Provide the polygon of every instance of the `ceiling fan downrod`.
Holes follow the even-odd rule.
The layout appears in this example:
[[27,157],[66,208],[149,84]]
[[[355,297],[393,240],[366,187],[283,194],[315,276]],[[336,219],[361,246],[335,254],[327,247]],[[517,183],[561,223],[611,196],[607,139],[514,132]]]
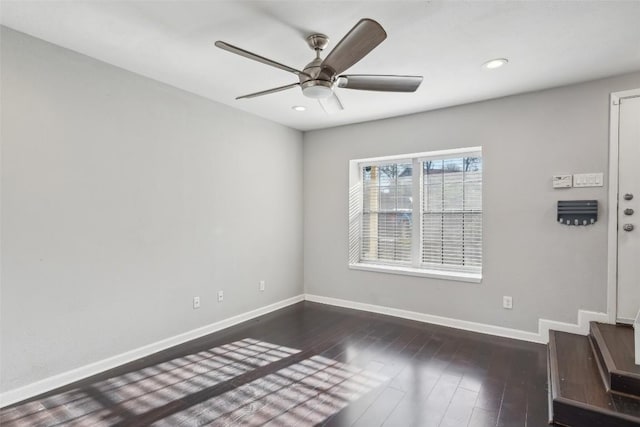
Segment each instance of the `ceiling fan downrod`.
[[322,78],[322,70],[321,66],[323,61],[319,53],[325,49],[329,42],[329,38],[323,34],[312,34],[306,38],[309,47],[316,52],[316,58],[306,65],[299,77],[301,88],[304,96],[314,99],[324,99],[330,97],[333,93],[333,89],[334,81],[330,78]]

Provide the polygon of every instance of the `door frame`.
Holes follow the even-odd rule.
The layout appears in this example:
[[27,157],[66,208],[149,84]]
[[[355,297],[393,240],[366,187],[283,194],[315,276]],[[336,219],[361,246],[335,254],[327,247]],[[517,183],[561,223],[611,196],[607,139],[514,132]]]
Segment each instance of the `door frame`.
[[610,121],[609,148],[608,201],[609,210],[608,219],[608,246],[607,287],[607,309],[608,319],[610,323],[616,323],[617,319],[617,287],[618,241],[618,191],[619,145],[619,118],[620,100],[625,98],[640,97],[640,88],[615,92],[610,94]]

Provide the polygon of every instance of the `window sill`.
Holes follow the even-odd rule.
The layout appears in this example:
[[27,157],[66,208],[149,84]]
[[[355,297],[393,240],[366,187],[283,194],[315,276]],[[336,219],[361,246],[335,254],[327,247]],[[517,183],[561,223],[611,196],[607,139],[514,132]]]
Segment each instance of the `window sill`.
[[382,265],[357,263],[355,264],[348,264],[350,269],[385,273],[392,274],[407,275],[411,276],[424,277],[475,283],[481,283],[483,275],[474,273],[449,272],[434,270],[429,270],[400,266]]

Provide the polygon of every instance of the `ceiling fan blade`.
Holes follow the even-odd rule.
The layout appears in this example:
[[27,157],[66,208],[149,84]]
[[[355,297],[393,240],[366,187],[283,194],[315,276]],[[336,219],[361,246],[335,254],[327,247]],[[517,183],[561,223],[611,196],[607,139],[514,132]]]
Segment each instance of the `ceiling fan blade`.
[[318,99],[319,102],[325,113],[329,114],[333,114],[342,111],[344,108],[341,102],[334,92],[330,97],[326,98],[322,98]]
[[260,96],[278,92],[286,90],[300,85],[300,83],[297,83],[299,82],[287,85],[266,90],[249,94],[237,97],[236,96],[236,100],[243,99],[252,98]]
[[216,41],[215,46],[222,49],[261,63],[275,67],[298,75],[302,74],[307,75],[301,71],[288,66],[269,59],[245,50],[222,41]]
[[349,89],[376,91],[403,92],[415,92],[418,88],[423,80],[422,76],[379,75],[342,75],[338,77],[337,84],[338,87]]
[[327,68],[331,70],[333,75],[341,73],[359,61],[384,40],[388,36],[380,24],[373,20],[365,18],[359,21],[344,37],[327,56],[322,63],[322,68]]

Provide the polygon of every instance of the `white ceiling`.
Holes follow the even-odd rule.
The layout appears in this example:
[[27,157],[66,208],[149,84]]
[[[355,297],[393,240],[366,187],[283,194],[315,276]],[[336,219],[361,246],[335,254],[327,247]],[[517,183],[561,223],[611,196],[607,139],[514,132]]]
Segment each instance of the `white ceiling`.
[[[0,22],[9,27],[140,74],[297,129],[308,130],[395,116],[524,92],[640,70],[640,1],[478,1],[474,2],[378,1],[299,1],[1,1]],[[298,88],[258,98],[236,101],[236,96],[296,82],[295,75],[232,54],[214,47],[215,40],[222,40],[299,69],[315,57],[303,38],[318,31],[331,37],[330,49],[363,17],[374,18],[387,30],[388,38],[360,62],[348,70],[346,74],[424,74],[424,82],[415,94],[381,93],[336,89],[346,110],[330,115],[325,114],[316,101],[304,97]],[[509,65],[495,70],[482,69],[481,64],[495,57],[508,57]],[[294,105],[305,105],[308,111],[298,113],[290,108]]]

